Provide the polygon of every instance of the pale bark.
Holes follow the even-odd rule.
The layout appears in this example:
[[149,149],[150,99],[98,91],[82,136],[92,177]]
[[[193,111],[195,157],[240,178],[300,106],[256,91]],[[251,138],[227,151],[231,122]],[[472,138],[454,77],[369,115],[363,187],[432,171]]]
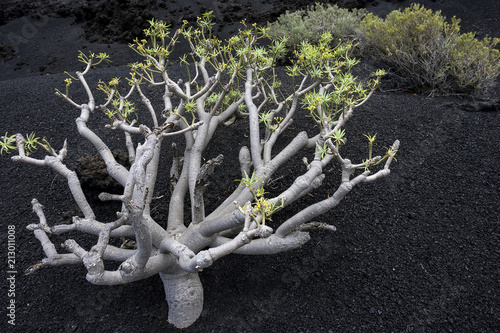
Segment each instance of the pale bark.
[[[76,174],[64,162],[67,152],[66,143],[58,154],[50,147],[48,156],[41,158],[29,157],[24,146],[27,139],[17,133],[15,142],[18,153],[13,160],[38,166],[47,166],[66,178],[72,197],[85,217],[74,217],[69,224],[49,226],[39,201],[33,199],[32,206],[40,221],[27,226],[40,242],[46,257],[28,269],[26,273],[32,273],[41,267],[68,264],[83,264],[87,270],[87,280],[93,284],[112,285],[132,282],[159,274],[163,282],[169,309],[168,321],[180,328],[188,327],[199,317],[203,308],[203,290],[198,274],[228,254],[263,255],[296,249],[311,239],[307,230],[314,228],[335,230],[334,226],[312,220],[333,209],[359,184],[374,181],[389,174],[394,155],[399,148],[399,141],[395,141],[384,157],[370,157],[356,164],[341,155],[333,136],[344,127],[356,108],[367,101],[374,89],[338,112],[328,114],[327,106],[317,104],[316,132],[311,136],[304,130],[288,140],[281,150],[276,149],[276,143],[285,136],[301,106],[301,101],[312,92],[319,90],[319,99],[325,99],[330,91],[339,85],[338,78],[328,71],[313,80],[306,73],[292,89],[293,93],[285,97],[266,81],[265,71],[276,70],[267,64],[254,59],[251,51],[257,39],[254,35],[246,40],[237,59],[235,54],[212,56],[215,46],[207,40],[205,45],[197,45],[194,39],[188,39],[197,60],[195,64],[196,76],[188,82],[174,81],[169,75],[164,54],[156,58],[148,54],[144,55],[155,68],[155,75],[145,71],[141,77],[137,72],[125,97],[111,88],[107,101],[97,106],[92,91],[85,78],[91,67],[91,60],[83,72],[75,73],[89,100],[81,105],[58,91],[59,95],[81,112],[76,121],[76,130],[80,136],[89,141],[104,161],[109,175],[123,186],[123,193],[100,193],[100,201],[121,201],[122,207],[115,219],[106,222],[98,221],[84,194]],[[229,119],[245,123],[250,145],[239,147],[228,139],[223,144],[233,145],[234,153],[238,152],[240,183],[210,212],[206,212],[205,199],[210,188],[208,178],[225,172],[224,156],[206,156],[206,150],[220,125]],[[113,98],[118,98],[118,109],[107,128],[123,135],[131,166],[129,170],[117,162],[107,144],[87,125],[94,110],[99,110],[106,114]],[[168,216],[166,221],[155,221],[151,205],[155,197],[162,153],[173,157],[169,178]],[[327,170],[337,163],[342,171],[335,193],[310,204],[285,220],[280,211],[305,202],[304,197],[323,185]],[[264,188],[277,180],[286,163],[305,160],[305,169],[295,175],[295,180],[289,187],[279,189],[279,196],[266,198]],[[86,249],[75,239],[67,239],[62,246],[67,253],[58,253],[48,234],[60,235],[76,231],[97,236],[96,244]],[[131,122],[122,114],[124,102],[136,93],[145,110]],[[142,82],[165,90],[161,98],[163,105],[161,112],[155,111],[154,103],[141,87]],[[136,249],[121,249],[109,244],[110,238],[133,238]],[[173,135],[184,139],[183,154],[169,141]],[[105,259],[122,263],[117,270],[106,270]],[[275,230],[264,224],[271,216],[278,226]],[[227,103],[233,89],[239,89],[239,94]],[[382,169],[376,166],[385,160]],[[192,213],[185,217],[185,208]],[[142,116],[150,120],[142,123]],[[312,159],[310,164],[304,154]]]

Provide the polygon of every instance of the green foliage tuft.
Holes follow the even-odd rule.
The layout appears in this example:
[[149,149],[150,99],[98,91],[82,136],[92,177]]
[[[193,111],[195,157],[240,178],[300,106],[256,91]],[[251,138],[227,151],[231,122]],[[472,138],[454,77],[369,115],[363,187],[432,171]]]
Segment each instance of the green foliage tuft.
[[[41,139],[36,136],[34,132],[28,134],[24,137],[20,136],[21,137],[22,147],[24,151],[23,154],[28,156],[39,147],[43,148],[50,153],[55,155],[55,151],[48,142],[45,137]],[[10,135],[10,137],[7,132],[2,136],[0,136],[0,155],[3,155],[4,152],[8,154],[12,151],[19,149],[16,143],[16,135]]]
[[393,76],[398,88],[403,89],[442,94],[464,94],[483,93],[491,88],[500,72],[500,52],[494,47],[499,43],[500,39],[485,38],[481,41],[477,39],[473,33],[460,34],[459,20],[454,17],[451,22],[447,22],[445,17],[441,15],[440,11],[433,12],[416,3],[402,11],[398,10],[388,14],[385,20],[371,14],[367,15],[361,23],[367,41],[378,60],[389,67],[394,71]]
[[268,33],[271,38],[277,39],[283,37],[287,37],[287,45],[291,46],[299,44],[304,41],[314,44],[318,43],[321,36],[327,31],[331,34],[333,41],[343,40],[344,41],[357,39],[360,32],[360,24],[361,20],[368,12],[363,9],[359,9],[349,10],[344,8],[340,8],[336,5],[325,5],[317,2],[315,5],[310,7],[306,10],[301,10],[293,12],[287,12],[279,17],[277,21],[268,24],[269,31]]
[[0,155],[3,155],[4,152],[8,154],[12,150],[16,149],[15,142],[16,144],[16,136],[14,135],[10,135],[10,137],[6,131],[5,135],[0,137]]

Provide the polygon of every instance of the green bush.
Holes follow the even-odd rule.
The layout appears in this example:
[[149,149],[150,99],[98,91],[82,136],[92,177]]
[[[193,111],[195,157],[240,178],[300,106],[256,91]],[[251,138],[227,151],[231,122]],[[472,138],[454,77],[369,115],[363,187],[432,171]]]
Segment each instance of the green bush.
[[361,20],[368,12],[363,9],[359,9],[349,10],[344,8],[340,8],[336,5],[325,5],[317,3],[306,10],[300,10],[293,12],[287,12],[279,17],[275,22],[268,24],[269,32],[270,37],[276,39],[283,37],[287,37],[287,46],[299,45],[302,41],[307,41],[314,44],[318,42],[321,35],[326,32],[330,32],[334,41],[341,40],[356,40],[360,32],[360,24]]
[[398,88],[415,90],[440,94],[464,94],[483,93],[493,86],[500,72],[500,52],[494,47],[499,43],[500,39],[485,38],[481,41],[477,39],[473,33],[460,34],[459,20],[454,17],[451,22],[447,22],[445,17],[441,15],[440,11],[433,12],[415,3],[403,11],[397,10],[388,14],[385,20],[368,13],[361,23],[367,43],[377,59],[392,69],[392,73]]

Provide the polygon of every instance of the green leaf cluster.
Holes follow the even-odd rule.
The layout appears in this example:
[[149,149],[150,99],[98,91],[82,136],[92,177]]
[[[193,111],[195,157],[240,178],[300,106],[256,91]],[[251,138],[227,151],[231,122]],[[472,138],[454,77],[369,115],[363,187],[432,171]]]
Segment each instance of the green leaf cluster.
[[[245,177],[241,181],[251,192],[254,198],[253,209],[251,216],[257,224],[261,225],[265,225],[266,221],[270,221],[273,214],[277,211],[283,208],[284,202],[284,198],[279,205],[275,202],[271,203],[265,197],[266,192],[262,186],[260,187],[254,186],[261,180],[255,176],[255,172],[254,171],[250,177],[245,171]],[[263,219],[259,222],[256,213],[260,214]]]
[[242,93],[238,90],[233,89],[224,95],[224,97],[222,92],[214,93],[208,97],[205,104],[209,109],[210,113],[216,107],[218,102],[222,97],[222,99],[215,113],[217,116],[223,110],[227,109],[231,104],[236,102],[242,98]]
[[272,131],[276,131],[283,120],[284,118],[280,116],[273,116],[273,112],[269,110],[268,111],[262,112],[259,115],[259,122],[264,124],[264,126],[268,129]]
[[[246,81],[246,71],[249,65],[254,69],[256,81],[262,80],[268,86],[278,90],[280,83],[274,74],[274,64],[285,52],[286,39],[273,40],[269,42],[266,28],[259,27],[255,24],[248,25],[243,21],[243,29],[228,39],[223,41],[214,36],[211,31],[212,24],[212,13],[206,13],[192,25],[185,21],[179,32],[188,42],[192,51],[189,55],[185,55],[180,58],[181,65],[185,66],[190,81],[198,91],[204,88],[194,79],[200,74],[196,71],[196,76],[191,73],[193,64],[196,66],[202,62],[214,71],[219,73],[217,87],[204,101],[205,111],[218,115],[234,103],[242,100],[241,90],[242,82]],[[193,120],[195,115],[189,101],[184,101],[184,108],[193,115]],[[239,109],[243,111],[241,103]],[[265,46],[261,45],[265,41]]]
[[5,135],[0,138],[0,155],[3,155],[4,151],[6,153],[10,153],[10,151],[16,149],[16,144],[15,146],[16,140],[16,136],[14,135],[10,135],[10,137],[6,131]]
[[[37,137],[35,133],[33,132],[26,135],[26,137],[22,138],[24,148],[26,156],[28,156],[34,151],[41,147],[50,153],[55,155],[55,151],[46,139]],[[10,137],[6,131],[5,135],[0,137],[0,155],[3,155],[4,152],[8,154],[13,150],[18,149],[16,143],[16,135],[10,135]]]
[[[268,47],[260,46],[259,42],[268,38],[268,29],[259,27],[256,24],[248,25],[243,22],[244,28],[225,42],[213,36],[212,37],[211,27],[213,25],[211,12],[205,14],[197,20],[196,26],[190,26],[185,20],[183,28],[179,31],[190,44],[193,51],[192,57],[194,63],[202,59],[211,65],[214,69],[229,73],[237,72],[245,68],[245,65],[250,63],[257,67],[262,68],[272,66],[276,59],[282,56],[285,51],[286,40],[282,39],[275,39]],[[188,65],[187,57],[182,57],[181,62]]]
[[136,62],[128,65],[131,67],[131,78],[126,78],[132,86],[137,79],[141,83],[145,81],[150,83],[154,82],[154,74],[163,72],[169,63],[169,57],[172,52],[174,47],[178,40],[178,31],[172,34],[170,26],[163,21],[152,19],[148,21],[150,26],[142,31],[147,39],[142,39],[136,38],[133,43],[129,44],[129,47],[145,59],[141,62]]
[[118,86],[120,82],[120,78],[115,77],[107,84],[101,80],[100,80],[98,84],[97,89],[105,93],[108,98],[112,98],[111,103],[112,108],[106,108],[104,112],[112,122],[117,119],[124,121],[129,122],[131,121],[131,116],[135,116],[137,119],[137,111],[135,107],[134,108],[134,103],[125,98],[120,94],[118,90]]
[[385,19],[380,18],[372,14],[367,15],[361,23],[368,43],[373,52],[381,63],[385,64],[397,75],[393,76],[397,83],[398,88],[410,90],[427,91],[440,94],[462,94],[481,93],[491,87],[500,73],[500,52],[494,47],[499,43],[500,39],[486,38],[482,40],[478,40],[473,33],[460,34],[459,20],[454,17],[449,23],[439,11],[434,12],[418,4],[414,4],[402,11],[398,10],[389,13]]
[[327,92],[322,94],[314,90],[306,93],[302,100],[302,106],[309,111],[314,121],[321,125],[328,124],[333,125],[340,114],[362,102],[369,97],[370,93],[380,84],[381,77],[385,75],[385,71],[379,70],[373,74],[374,77],[364,84],[351,73],[349,69],[344,69],[344,63],[341,63],[338,69],[327,74],[332,74],[330,78],[333,88]]
[[288,11],[282,15],[274,22],[268,24],[270,38],[277,38],[286,37],[288,46],[298,45],[304,41],[314,44],[318,43],[323,33],[329,32],[335,42],[341,41],[353,40],[359,37],[361,20],[368,12],[364,9],[351,9],[341,8],[335,5],[317,3],[305,9],[292,12]]
[[79,51],[78,60],[83,63],[86,64],[91,64],[92,66],[96,66],[102,63],[110,63],[111,61],[109,55],[105,53],[97,53],[97,54],[90,51],[88,56],[84,53],[81,51]]

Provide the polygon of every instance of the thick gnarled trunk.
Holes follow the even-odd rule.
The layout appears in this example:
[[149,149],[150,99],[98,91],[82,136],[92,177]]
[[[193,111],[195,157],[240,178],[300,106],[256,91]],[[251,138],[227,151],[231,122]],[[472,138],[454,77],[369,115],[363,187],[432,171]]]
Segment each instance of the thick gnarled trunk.
[[198,273],[188,273],[184,271],[179,271],[178,273],[170,274],[161,273],[159,274],[163,282],[167,301],[169,306],[168,321],[178,328],[186,328],[195,322],[199,317],[203,308],[203,288]]

